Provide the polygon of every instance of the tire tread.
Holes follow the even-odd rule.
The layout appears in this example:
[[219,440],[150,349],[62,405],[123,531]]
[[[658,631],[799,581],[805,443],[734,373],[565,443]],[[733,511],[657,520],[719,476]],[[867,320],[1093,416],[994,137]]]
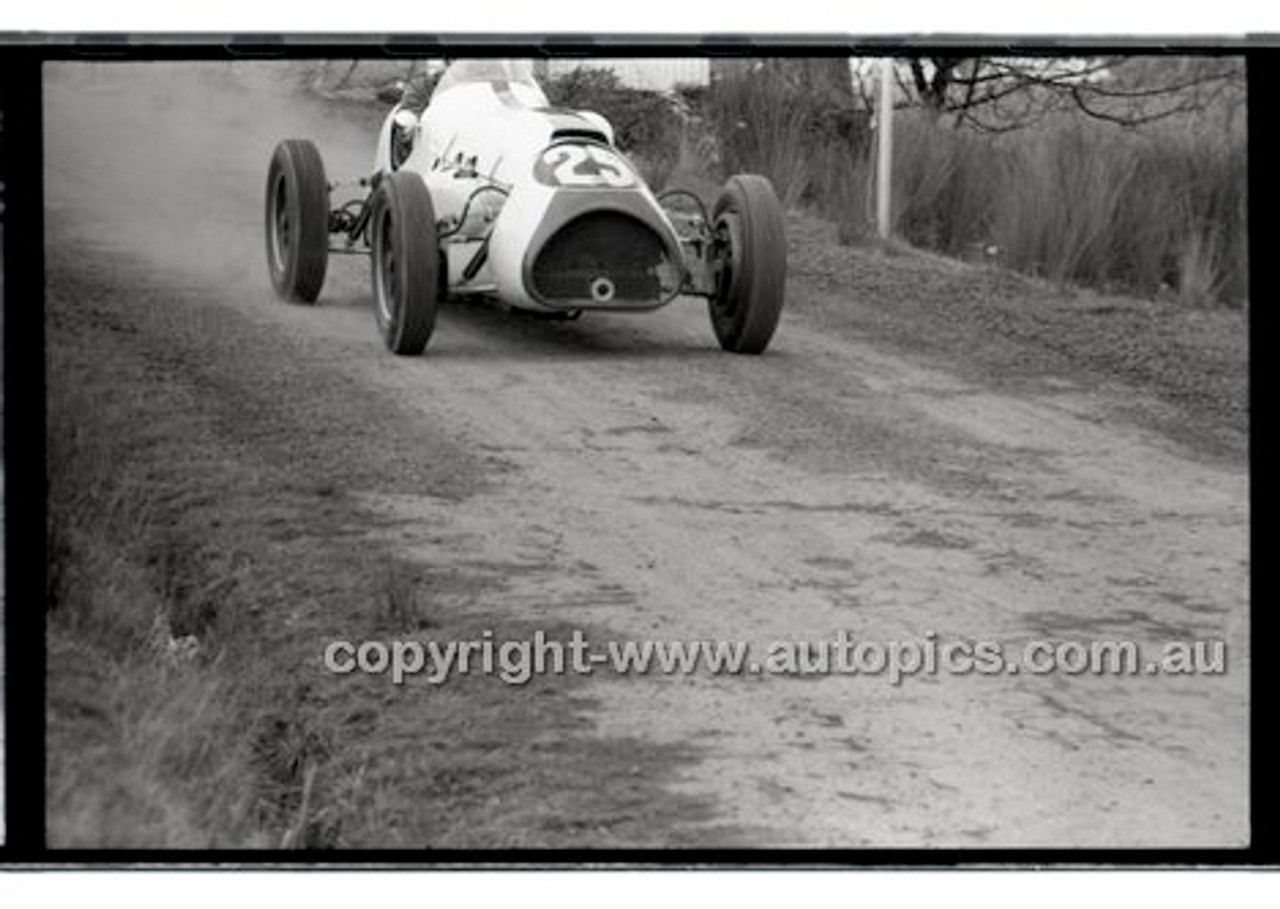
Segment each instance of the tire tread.
[[400,275],[398,279],[401,298],[390,323],[384,320],[376,296],[378,292],[377,261],[371,262],[375,310],[387,348],[399,355],[418,355],[424,350],[434,330],[439,299],[439,263],[434,210],[429,192],[418,174],[397,172],[383,178],[375,204],[374,223],[381,226],[383,213],[389,205],[391,212],[391,227]]
[[738,216],[743,247],[742,260],[745,266],[733,279],[729,291],[735,298],[732,313],[718,312],[715,300],[710,303],[713,327],[723,349],[737,353],[758,354],[766,349],[776,329],[785,297],[786,249],[785,226],[781,207],[769,179],[753,174],[738,174],[728,180],[713,209],[713,219],[728,211]]
[[275,271],[271,248],[271,225],[267,225],[268,262],[275,288],[280,297],[293,302],[312,303],[318,298],[326,276],[328,253],[328,218],[329,196],[323,161],[316,146],[308,140],[290,139],[281,142],[276,148],[268,175],[266,218],[271,221],[274,187],[278,175],[284,171],[289,196],[298,204],[297,238],[282,272]]

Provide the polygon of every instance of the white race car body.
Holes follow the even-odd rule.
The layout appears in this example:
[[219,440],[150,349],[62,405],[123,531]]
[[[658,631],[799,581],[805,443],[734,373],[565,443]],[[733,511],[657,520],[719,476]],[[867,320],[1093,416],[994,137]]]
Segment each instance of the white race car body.
[[[656,196],[615,144],[612,128],[600,114],[552,108],[533,77],[529,61],[457,60],[445,70],[425,106],[420,96],[403,97],[382,123],[372,175],[345,182],[329,183],[319,149],[310,139],[287,138],[276,145],[266,177],[264,232],[268,272],[277,296],[287,301],[311,304],[319,299],[331,254],[369,256],[375,321],[388,349],[399,355],[420,355],[434,332],[439,306],[453,298],[483,295],[545,316],[574,319],[585,310],[643,311],[660,307],[680,295],[705,298],[715,336],[725,351],[758,355],[766,349],[778,323],[785,292],[786,244],[783,212],[769,179],[757,174],[732,174],[710,207],[690,191],[671,187]],[[360,187],[356,199],[338,187]],[[684,209],[668,207],[683,199]]]
[[[613,145],[613,130],[599,114],[553,109],[533,79],[495,79],[491,70],[452,80],[446,72],[421,117],[406,116],[400,105],[388,115],[380,133],[375,160],[376,173],[411,172],[420,175],[431,197],[447,269],[448,294],[490,293],[511,306],[548,311],[596,309],[644,310],[664,305],[679,293],[687,275],[680,238],[658,201],[627,159]],[[413,151],[395,167],[393,130],[408,128]]]

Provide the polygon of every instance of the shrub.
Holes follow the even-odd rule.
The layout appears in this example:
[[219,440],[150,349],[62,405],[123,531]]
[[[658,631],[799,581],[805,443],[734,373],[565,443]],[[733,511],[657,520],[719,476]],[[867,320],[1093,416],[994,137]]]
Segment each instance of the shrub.
[[1042,133],[1015,136],[1006,141],[1005,176],[996,203],[995,234],[1008,266],[1064,282],[1123,289],[1147,295],[1172,289],[1183,303],[1237,302],[1247,297],[1246,156],[1243,140],[1164,131],[1152,133],[1121,131],[1102,124],[1065,119]]
[[784,207],[793,207],[807,190],[812,163],[804,142],[809,112],[784,82],[761,64],[730,76],[716,80],[709,95],[709,115],[719,146],[723,178],[738,172],[760,173],[770,179]]
[[759,173],[770,179],[784,207],[807,203],[836,216],[837,222],[853,224],[858,218],[848,213],[848,205],[861,209],[859,180],[866,136],[864,113],[838,106],[815,92],[798,91],[784,68],[761,60],[743,62],[718,74],[706,94],[704,112],[719,149],[720,179],[739,172]]
[[1017,138],[1003,176],[1003,189],[998,198],[994,233],[1006,264],[1026,272],[1044,275],[1059,283],[1102,284],[1114,270],[1116,248],[1114,230],[1138,169],[1133,147],[1121,138],[1071,120],[1058,128]]
[[821,216],[836,224],[838,242],[847,245],[863,242],[874,236],[876,231],[874,208],[874,167],[869,153],[851,153],[836,143],[826,143],[813,153],[814,173],[810,188],[815,200],[815,208]]
[[1244,137],[1170,126],[1138,132],[1065,115],[1041,128],[994,136],[956,130],[936,123],[919,111],[895,117],[893,231],[913,244],[955,256],[978,246],[994,243],[1003,265],[1056,281],[1150,295],[1169,294],[1190,306],[1247,300],[1247,164]]
[[919,110],[895,115],[892,173],[892,210],[893,232],[914,244],[950,254],[959,254],[971,245],[985,243],[990,239],[1001,185],[1000,163],[997,152],[989,138],[941,127]]

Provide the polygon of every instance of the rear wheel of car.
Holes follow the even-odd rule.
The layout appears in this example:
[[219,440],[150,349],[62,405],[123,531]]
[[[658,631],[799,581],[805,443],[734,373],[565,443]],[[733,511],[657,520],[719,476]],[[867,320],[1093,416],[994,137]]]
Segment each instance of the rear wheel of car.
[[712,219],[720,239],[721,266],[709,307],[712,327],[723,350],[739,353],[758,354],[765,350],[777,326],[784,299],[786,263],[786,244],[782,210],[770,181],[759,175],[740,174],[730,179],[714,205]]
[[420,176],[406,172],[397,172],[382,178],[374,202],[371,229],[373,290],[377,322],[387,347],[396,354],[413,355],[421,353],[433,332],[439,299],[441,274],[435,216],[430,195]]
[[323,163],[318,150],[311,141],[292,139],[279,143],[271,160],[266,188],[265,227],[267,260],[272,283],[278,296],[289,301],[311,303],[317,299],[323,284],[327,267],[329,195]]

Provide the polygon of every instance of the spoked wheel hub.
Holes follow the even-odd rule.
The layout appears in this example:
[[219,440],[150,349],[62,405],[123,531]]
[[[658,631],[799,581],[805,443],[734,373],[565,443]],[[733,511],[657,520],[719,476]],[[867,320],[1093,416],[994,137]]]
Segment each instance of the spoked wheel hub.
[[714,277],[714,294],[711,299],[711,305],[726,317],[731,317],[736,309],[737,301],[732,292],[734,281],[743,269],[741,230],[739,220],[733,213],[727,212],[718,217],[714,226],[715,240],[711,250],[711,259]]

